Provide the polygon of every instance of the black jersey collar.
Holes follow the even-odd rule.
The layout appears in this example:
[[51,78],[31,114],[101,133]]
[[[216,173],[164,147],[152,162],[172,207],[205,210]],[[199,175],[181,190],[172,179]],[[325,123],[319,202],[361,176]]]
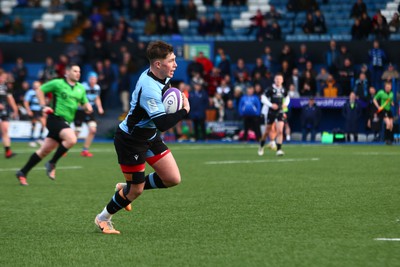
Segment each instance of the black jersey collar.
[[149,68],[148,74],[147,72],[147,75],[151,77],[157,81],[165,85],[166,81],[167,78],[163,79],[160,79],[153,74]]

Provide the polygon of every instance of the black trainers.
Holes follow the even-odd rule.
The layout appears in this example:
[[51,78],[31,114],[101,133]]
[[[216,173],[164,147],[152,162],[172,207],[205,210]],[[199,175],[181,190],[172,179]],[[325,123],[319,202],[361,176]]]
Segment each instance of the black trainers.
[[52,180],[55,180],[56,176],[56,173],[55,164],[48,162],[45,164],[46,172],[47,176]]

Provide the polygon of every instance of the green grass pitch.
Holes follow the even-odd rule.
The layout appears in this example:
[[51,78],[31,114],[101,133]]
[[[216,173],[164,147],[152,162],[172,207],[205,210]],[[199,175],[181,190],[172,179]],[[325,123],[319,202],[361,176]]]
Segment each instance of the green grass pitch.
[[[80,143],[58,163],[56,182],[47,178],[43,167],[45,160],[32,170],[28,177],[29,187],[19,186],[14,172],[23,165],[34,150],[25,143],[14,143],[13,147],[18,156],[12,159],[0,158],[0,266],[247,266],[400,266],[400,151],[398,146],[370,145],[311,145],[289,144],[284,146],[286,156],[277,158],[271,150],[259,158],[256,144],[169,144],[181,170],[182,183],[175,188],[147,191],[134,203],[132,212],[120,211],[113,218],[116,229],[121,230],[121,235],[104,235],[97,230],[93,222],[95,215],[102,210],[113,194],[115,183],[123,181],[112,143],[97,143],[93,145],[94,158],[83,158],[79,155]],[[384,241],[376,238],[389,238]]]

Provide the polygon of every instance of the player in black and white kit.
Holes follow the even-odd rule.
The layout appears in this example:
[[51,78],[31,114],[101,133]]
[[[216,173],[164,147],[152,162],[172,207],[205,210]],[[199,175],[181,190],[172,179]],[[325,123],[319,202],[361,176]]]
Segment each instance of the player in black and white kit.
[[[10,116],[16,119],[18,116],[18,108],[15,101],[14,97],[9,89],[6,84],[7,77],[7,73],[3,72],[4,73],[0,73],[0,130],[2,134],[2,140],[5,150],[5,156],[7,159],[17,155],[11,151],[11,140],[8,133],[9,125],[9,120]],[[13,112],[12,114],[9,114],[9,106],[12,108]]]
[[[267,88],[264,95],[262,95],[261,100],[263,104],[268,106],[269,108],[267,120],[267,131],[272,127],[273,123],[276,123],[276,130],[277,134],[276,139],[277,149],[276,156],[283,156],[284,154],[282,149],[283,135],[284,124],[285,118],[285,113],[284,111],[289,104],[290,98],[287,90],[283,87],[283,83],[284,79],[282,74],[279,73],[274,76],[274,83],[271,87]],[[262,156],[264,149],[265,141],[263,138],[260,142],[260,145],[258,154]]]

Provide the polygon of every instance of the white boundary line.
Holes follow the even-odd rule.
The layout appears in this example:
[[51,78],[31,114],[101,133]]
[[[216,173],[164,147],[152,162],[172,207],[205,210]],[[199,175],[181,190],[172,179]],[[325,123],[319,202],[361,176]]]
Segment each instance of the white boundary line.
[[400,238],[376,238],[373,240],[378,241],[400,241]]
[[307,158],[303,159],[287,159],[267,160],[240,160],[220,161],[209,161],[204,163],[210,165],[229,164],[244,164],[263,163],[280,163],[291,162],[310,161],[317,161],[320,159],[318,158]]
[[[65,169],[63,170],[76,169],[81,169],[84,167],[80,166],[61,166],[56,168],[58,169],[56,170],[61,170]],[[18,170],[20,169],[16,168],[0,168],[0,172],[19,171]],[[45,168],[43,167],[38,167],[36,168],[31,169],[33,170],[45,170]]]

